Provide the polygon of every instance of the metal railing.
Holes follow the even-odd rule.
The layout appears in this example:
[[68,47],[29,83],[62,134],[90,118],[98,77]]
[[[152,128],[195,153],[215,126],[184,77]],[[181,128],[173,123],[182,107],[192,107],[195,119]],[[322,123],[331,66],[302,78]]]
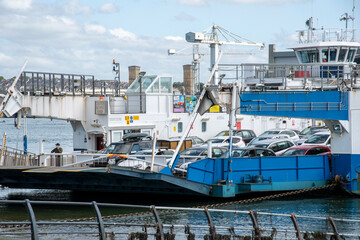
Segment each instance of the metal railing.
[[[24,205],[28,214],[28,221],[12,221],[2,220],[4,215],[0,218],[0,236],[31,236],[31,239],[36,240],[43,236],[73,236],[72,239],[82,239],[99,238],[103,240],[128,237],[128,239],[148,239],[148,236],[153,236],[157,239],[286,239],[325,239],[329,237],[333,239],[358,239],[360,235],[360,219],[344,219],[328,217],[306,216],[291,214],[285,214],[224,209],[216,209],[198,208],[151,206],[139,205],[84,202],[37,201],[27,200],[0,200],[0,204],[13,205]],[[66,207],[91,207],[94,212],[94,218],[60,219],[54,216],[47,220],[38,220],[33,205],[37,205],[36,209],[50,205],[57,209],[66,211]],[[99,209],[111,208],[112,212],[122,211],[127,213],[115,215],[104,216]],[[312,236],[322,236],[322,238],[308,238]]]
[[56,96],[61,95],[87,95],[98,96],[111,95],[118,96],[120,93],[120,87],[125,88],[126,86],[122,83],[115,80],[95,80],[94,75],[72,74],[60,73],[38,72],[34,72],[24,71],[21,75],[20,80],[17,84],[21,92],[32,95],[40,96],[47,95],[51,96],[56,95]]
[[356,65],[350,65],[349,63],[345,64],[263,64],[219,64],[219,73],[227,74],[223,81],[241,81],[242,86],[256,89],[265,88],[280,88],[285,90],[290,89],[312,89],[327,90],[332,89],[337,90],[344,89],[350,90],[355,87],[360,87],[360,83],[358,78],[360,71],[360,67]]
[[[27,152],[27,154],[24,154],[24,152],[25,151],[10,147],[5,147],[4,152],[4,157],[3,155],[4,161],[3,166],[39,166],[39,160],[38,155],[34,154],[36,153]],[[2,144],[0,145],[0,152],[3,148]]]

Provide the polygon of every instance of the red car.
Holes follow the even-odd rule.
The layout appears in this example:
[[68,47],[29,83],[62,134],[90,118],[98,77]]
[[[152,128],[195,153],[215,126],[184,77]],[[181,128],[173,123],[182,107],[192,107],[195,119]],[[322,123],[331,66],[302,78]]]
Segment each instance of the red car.
[[308,155],[324,155],[331,154],[331,152],[330,148],[325,145],[297,145],[299,146],[295,146],[291,147],[284,152],[281,156],[289,156]]

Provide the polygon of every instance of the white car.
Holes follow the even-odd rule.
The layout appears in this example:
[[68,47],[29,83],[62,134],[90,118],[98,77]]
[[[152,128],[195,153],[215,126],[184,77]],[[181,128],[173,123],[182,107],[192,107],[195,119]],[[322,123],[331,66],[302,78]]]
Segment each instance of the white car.
[[331,136],[330,132],[318,132],[305,141],[304,142],[302,145],[323,145],[330,146],[331,144]]
[[299,140],[297,139],[301,139],[300,138],[296,131],[289,129],[270,129],[272,130],[268,130],[261,134],[260,136],[271,135],[283,134],[287,135],[294,141]]
[[260,141],[259,141],[253,144],[247,146],[250,147],[263,148],[267,148],[272,150],[276,153],[275,154],[279,156],[289,148],[295,145],[295,143],[290,139],[268,139]]
[[[207,140],[210,141],[211,141],[213,147],[228,147],[229,145],[229,136],[221,136]],[[233,145],[232,143],[233,147],[241,148],[239,147],[245,147],[246,145],[242,138],[238,136],[234,136],[232,137]],[[206,146],[206,144],[202,145],[205,146]]]
[[253,138],[248,144],[249,145],[253,144],[259,141],[269,139],[291,139],[289,135],[283,134],[268,134],[270,135],[265,135]]

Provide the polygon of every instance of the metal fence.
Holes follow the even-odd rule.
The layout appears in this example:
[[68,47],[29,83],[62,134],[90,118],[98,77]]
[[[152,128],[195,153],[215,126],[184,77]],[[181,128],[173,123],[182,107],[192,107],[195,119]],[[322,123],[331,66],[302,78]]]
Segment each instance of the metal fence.
[[219,73],[225,74],[224,82],[237,80],[241,82],[243,87],[258,88],[261,86],[263,88],[271,88],[292,89],[296,88],[301,89],[318,89],[323,90],[334,89],[338,90],[346,88],[350,89],[356,87],[360,87],[358,78],[360,71],[360,67],[356,65],[342,64],[329,64],[325,65],[317,64],[219,64]]
[[21,93],[39,96],[47,95],[51,96],[66,95],[97,95],[101,96],[106,95],[114,95],[118,96],[120,93],[120,82],[113,80],[95,80],[94,75],[72,74],[59,73],[37,72],[33,72],[25,71],[21,74],[20,81],[17,83]]
[[2,145],[0,145],[0,151],[3,152],[2,166],[39,166],[39,160],[38,156],[34,153],[28,152],[25,155],[23,150],[16,149],[11,147],[5,147],[5,149],[4,150]]
[[[329,217],[319,217],[284,214],[223,209],[172,207],[101,203],[93,202],[31,201],[27,200],[0,200],[0,204],[16,205],[24,205],[28,213],[28,221],[0,221],[0,235],[7,237],[28,236],[35,240],[45,236],[50,239],[109,239],[210,239],[294,239],[356,239],[360,237],[360,219],[341,219]],[[60,206],[85,207],[93,208],[94,216],[89,218],[65,219],[59,219],[56,215],[47,220],[38,220],[34,208],[35,204],[37,209],[41,206],[52,206],[58,210]],[[127,209],[133,213],[103,216],[100,209],[111,208],[115,213],[117,209]]]

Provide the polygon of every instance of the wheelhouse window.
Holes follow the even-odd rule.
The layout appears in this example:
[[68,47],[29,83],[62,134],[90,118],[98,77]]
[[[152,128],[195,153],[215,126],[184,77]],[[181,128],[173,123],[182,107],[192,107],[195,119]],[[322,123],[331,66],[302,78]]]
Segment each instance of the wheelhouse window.
[[354,61],[354,57],[356,52],[356,49],[350,49],[346,59],[346,62],[353,62]]
[[314,63],[319,62],[319,51],[315,49],[315,50],[300,51],[298,52],[298,56],[300,60],[301,63]]
[[340,62],[344,62],[346,54],[347,54],[348,48],[343,48],[343,46],[340,50],[338,60]]

